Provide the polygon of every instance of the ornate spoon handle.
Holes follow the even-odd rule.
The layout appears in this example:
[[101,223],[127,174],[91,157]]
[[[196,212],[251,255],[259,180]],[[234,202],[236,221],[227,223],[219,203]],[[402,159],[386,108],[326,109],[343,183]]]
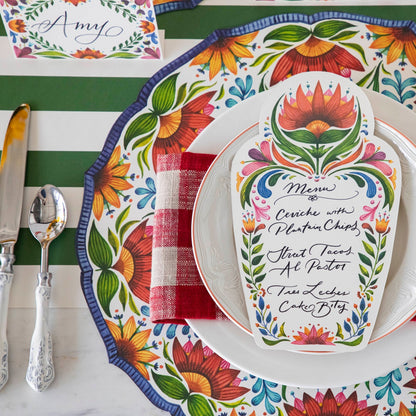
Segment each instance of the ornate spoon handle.
[[13,265],[15,258],[13,254],[5,253],[1,253],[0,256],[0,389],[2,389],[8,380],[8,352],[7,329],[7,322],[9,299],[10,290],[14,274],[13,271]]
[[48,320],[49,316],[49,303],[51,291],[50,281],[52,274],[43,272],[38,274],[38,285],[36,289],[36,318],[35,327],[31,342],[29,363],[26,375],[26,380],[32,389],[39,392],[44,391],[53,381],[55,374],[53,362],[52,337],[49,328]]

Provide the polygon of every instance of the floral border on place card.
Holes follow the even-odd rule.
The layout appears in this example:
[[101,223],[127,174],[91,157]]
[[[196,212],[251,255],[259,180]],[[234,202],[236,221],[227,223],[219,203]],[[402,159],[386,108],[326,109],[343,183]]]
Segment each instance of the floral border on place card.
[[127,3],[114,0],[1,0],[0,5],[5,29],[14,52],[17,58],[89,59],[133,59],[161,59],[161,47],[154,8],[151,0],[143,0]]

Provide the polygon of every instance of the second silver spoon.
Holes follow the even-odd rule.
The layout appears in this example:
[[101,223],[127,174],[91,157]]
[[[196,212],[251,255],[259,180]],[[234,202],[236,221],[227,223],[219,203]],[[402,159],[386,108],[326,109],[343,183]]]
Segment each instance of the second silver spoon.
[[48,248],[52,240],[59,236],[65,227],[67,219],[67,210],[63,195],[58,188],[52,185],[46,185],[39,189],[30,209],[29,218],[29,227],[33,235],[39,242],[41,246],[41,262],[40,273],[38,273],[38,284],[36,290],[36,321],[31,343],[29,362],[26,377],[28,384],[36,391],[40,392],[44,390],[50,385],[53,380],[55,375],[52,356],[52,338],[49,330],[48,315],[49,302],[51,289],[51,281],[52,275],[49,271],[48,258]]

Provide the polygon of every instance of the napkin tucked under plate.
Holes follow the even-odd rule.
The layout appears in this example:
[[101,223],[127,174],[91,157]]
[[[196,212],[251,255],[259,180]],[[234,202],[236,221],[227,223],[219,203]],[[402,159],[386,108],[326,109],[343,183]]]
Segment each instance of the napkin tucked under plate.
[[184,323],[184,319],[225,319],[225,315],[218,308],[208,293],[201,279],[193,257],[191,234],[191,221],[194,202],[202,179],[216,155],[185,152],[180,154],[159,155],[157,163],[156,196],[156,203],[154,219],[152,256],[152,271],[150,295],[150,317],[152,322],[165,323]]

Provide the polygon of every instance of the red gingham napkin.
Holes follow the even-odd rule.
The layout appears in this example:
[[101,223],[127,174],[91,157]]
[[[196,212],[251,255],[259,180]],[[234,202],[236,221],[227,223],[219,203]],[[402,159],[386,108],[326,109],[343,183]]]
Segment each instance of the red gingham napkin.
[[201,279],[194,260],[191,239],[191,221],[194,202],[201,181],[216,155],[186,153],[162,155],[158,156],[156,186],[157,190],[153,232],[152,265],[152,271],[150,295],[150,317],[152,322],[165,323],[184,323],[184,319],[198,318],[203,319],[225,319],[225,315],[218,308],[208,293]]

